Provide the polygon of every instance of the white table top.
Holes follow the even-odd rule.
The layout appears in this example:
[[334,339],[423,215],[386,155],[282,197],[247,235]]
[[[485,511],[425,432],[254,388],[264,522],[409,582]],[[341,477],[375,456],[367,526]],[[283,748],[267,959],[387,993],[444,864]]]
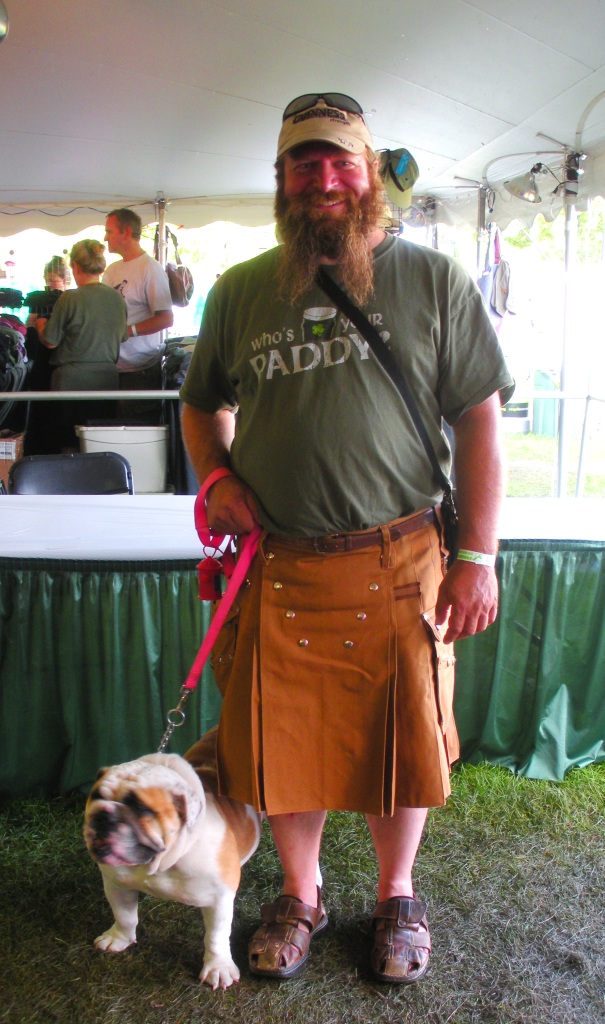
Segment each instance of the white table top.
[[[82,496],[0,496],[0,557],[84,559],[113,559],[200,560],[203,553],[194,525],[193,512],[194,496],[153,495]],[[605,499],[507,499],[503,507],[500,533],[501,539],[605,540]]]
[[500,521],[500,539],[531,539],[605,541],[605,498],[508,498],[504,501]]
[[0,556],[10,557],[82,559],[169,560],[190,559],[199,561],[203,552],[194,524],[193,508],[195,496],[153,495],[72,496],[28,496],[12,495],[0,497]]

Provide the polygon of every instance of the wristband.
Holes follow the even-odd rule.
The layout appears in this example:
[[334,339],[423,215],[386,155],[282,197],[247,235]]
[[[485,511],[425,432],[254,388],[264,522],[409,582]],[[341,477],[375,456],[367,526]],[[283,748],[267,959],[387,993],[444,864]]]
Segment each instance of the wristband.
[[458,560],[469,562],[479,565],[490,567],[494,567],[496,563],[496,555],[472,551],[464,549],[460,549],[457,556]]
[[130,326],[131,332],[131,336],[137,336],[138,333],[135,325],[134,324]]

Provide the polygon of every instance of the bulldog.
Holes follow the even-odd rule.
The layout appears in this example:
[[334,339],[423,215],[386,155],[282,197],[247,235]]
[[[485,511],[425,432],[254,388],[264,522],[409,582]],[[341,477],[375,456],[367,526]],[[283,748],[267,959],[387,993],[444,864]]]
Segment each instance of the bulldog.
[[115,918],[113,926],[95,939],[96,948],[117,954],[136,942],[138,892],[201,908],[205,925],[204,960],[199,979],[214,988],[227,988],[239,979],[239,971],[231,956],[230,941],[234,899],[243,865],[256,850],[260,836],[260,815],[252,808],[217,794],[216,757],[216,730],[212,730],[183,756],[155,753],[121,765],[101,769],[86,804],[83,835],[90,855],[101,869],[105,893]]

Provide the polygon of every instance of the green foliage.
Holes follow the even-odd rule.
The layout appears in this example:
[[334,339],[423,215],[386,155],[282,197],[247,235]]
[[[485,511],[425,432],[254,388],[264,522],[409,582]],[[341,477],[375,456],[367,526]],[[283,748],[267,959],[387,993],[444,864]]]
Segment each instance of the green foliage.
[[[531,434],[506,434],[504,439],[507,465],[507,497],[554,497],[557,477],[558,439]],[[605,497],[605,438],[598,432],[588,442],[584,496]],[[575,495],[580,445],[580,438],[574,438],[570,446],[570,459],[566,493],[569,497]]]
[[507,244],[516,249],[529,249],[533,245],[532,240],[528,232],[525,228],[520,228],[516,234],[506,234],[506,240]]
[[[565,222],[564,213],[561,207],[554,220],[547,220],[542,212],[538,213],[532,225],[526,228],[514,221],[503,234],[506,244],[517,250],[525,250],[534,247],[541,260],[563,263],[565,251]],[[576,258],[580,265],[598,266],[603,261],[605,216],[605,201],[598,196],[591,203],[588,209],[577,214],[577,241]]]

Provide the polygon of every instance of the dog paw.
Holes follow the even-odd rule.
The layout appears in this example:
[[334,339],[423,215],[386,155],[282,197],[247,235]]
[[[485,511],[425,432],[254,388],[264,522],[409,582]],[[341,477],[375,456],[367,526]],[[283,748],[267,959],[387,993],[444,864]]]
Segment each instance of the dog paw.
[[223,959],[216,957],[206,957],[202,970],[199,977],[200,982],[208,984],[213,990],[219,989],[225,989],[238,982],[240,978],[240,973],[234,962],[230,959]]
[[97,949],[104,952],[118,953],[123,951],[130,946],[136,943],[136,937],[128,935],[119,930],[114,926],[95,939],[94,944]]

